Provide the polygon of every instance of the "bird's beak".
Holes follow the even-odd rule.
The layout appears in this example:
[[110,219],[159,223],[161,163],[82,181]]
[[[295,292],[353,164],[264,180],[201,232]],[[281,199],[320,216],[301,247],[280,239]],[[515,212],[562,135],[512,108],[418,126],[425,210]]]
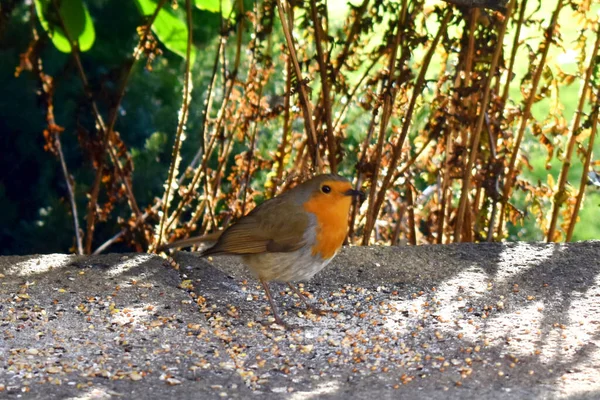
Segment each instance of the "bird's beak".
[[352,189],[350,189],[345,192],[344,191],[344,195],[349,196],[351,196],[355,198],[358,198],[360,202],[363,202],[365,199],[365,193],[361,191]]

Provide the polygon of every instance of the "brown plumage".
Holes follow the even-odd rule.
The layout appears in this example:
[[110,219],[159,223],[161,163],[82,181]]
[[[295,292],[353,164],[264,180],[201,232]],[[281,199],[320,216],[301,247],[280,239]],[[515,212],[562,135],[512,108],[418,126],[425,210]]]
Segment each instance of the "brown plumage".
[[272,281],[285,282],[305,301],[303,297],[290,282],[309,279],[329,263],[341,247],[347,233],[348,223],[348,214],[353,197],[364,197],[363,193],[352,189],[350,182],[341,176],[325,174],[317,176],[272,199],[266,201],[225,230],[208,236],[186,239],[168,245],[162,248],[182,247],[216,239],[217,243],[202,252],[202,256],[221,255],[226,254],[239,255],[263,284],[275,318],[278,323],[282,324],[272,300],[267,282]]

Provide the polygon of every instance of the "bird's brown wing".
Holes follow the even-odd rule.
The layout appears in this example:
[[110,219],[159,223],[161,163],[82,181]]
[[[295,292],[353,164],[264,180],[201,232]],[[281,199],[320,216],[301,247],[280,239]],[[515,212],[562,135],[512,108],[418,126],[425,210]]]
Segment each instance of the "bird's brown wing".
[[212,233],[200,236],[191,237],[175,241],[161,246],[157,248],[157,251],[164,251],[168,249],[175,248],[181,248],[196,245],[207,242],[216,242],[221,235],[222,235],[223,231],[217,231]]
[[297,250],[305,244],[304,233],[308,227],[309,221],[305,211],[295,206],[290,206],[284,199],[276,198],[264,203],[224,231],[215,245],[202,253],[202,256],[224,254],[254,254],[270,252],[289,252]]

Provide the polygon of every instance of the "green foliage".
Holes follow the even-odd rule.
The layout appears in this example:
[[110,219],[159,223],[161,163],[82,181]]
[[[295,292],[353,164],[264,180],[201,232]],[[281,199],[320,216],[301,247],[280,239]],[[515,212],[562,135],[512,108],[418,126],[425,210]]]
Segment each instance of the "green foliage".
[[[58,11],[55,7],[52,0],[34,0],[36,9],[42,26],[51,38],[53,43],[59,51],[66,53],[71,53],[71,45],[68,38],[78,43],[78,46],[81,51],[85,52],[91,49],[95,40],[95,31],[93,22],[89,12],[82,0],[61,0]],[[63,29],[63,22],[67,32],[66,34]]]
[[[188,30],[187,25],[182,18],[179,18],[174,12],[163,7],[159,12],[152,26],[152,30],[167,49],[184,58],[186,57],[188,36]],[[134,0],[142,15],[148,17],[153,15],[158,5],[155,0]],[[191,50],[190,62],[193,66],[196,58],[196,50],[193,46]]]
[[221,10],[221,14],[225,17],[229,17],[232,11],[232,7],[231,0],[194,0],[195,6],[199,9],[217,13]]

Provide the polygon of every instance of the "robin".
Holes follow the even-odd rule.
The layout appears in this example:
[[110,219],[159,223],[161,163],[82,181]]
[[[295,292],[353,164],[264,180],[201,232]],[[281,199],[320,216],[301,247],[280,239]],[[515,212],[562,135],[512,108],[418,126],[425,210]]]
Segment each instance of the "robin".
[[238,255],[256,276],[263,286],[276,323],[284,325],[276,310],[268,285],[272,281],[286,283],[310,309],[304,297],[291,282],[308,280],[324,268],[333,258],[341,247],[347,234],[349,209],[354,198],[364,199],[364,193],[353,189],[350,182],[346,179],[337,175],[323,174],[315,177],[261,204],[218,235],[218,240],[215,234],[186,239],[166,245],[162,249],[188,246],[211,240],[217,240],[216,244],[202,252],[200,256]]

